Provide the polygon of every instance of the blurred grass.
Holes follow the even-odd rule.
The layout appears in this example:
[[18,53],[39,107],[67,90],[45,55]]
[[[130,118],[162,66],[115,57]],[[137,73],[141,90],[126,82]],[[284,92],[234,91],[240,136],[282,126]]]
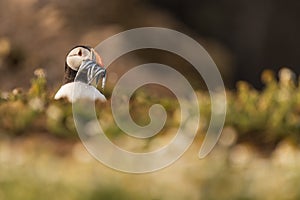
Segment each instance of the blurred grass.
[[279,71],[279,78],[278,82],[274,73],[274,72],[267,70],[262,73],[262,80],[265,85],[264,89],[262,91],[258,91],[245,82],[239,82],[237,85],[237,89],[236,93],[228,92],[228,100],[227,125],[233,126],[237,131],[241,140],[249,140],[258,144],[276,144],[283,139],[290,139],[299,144],[300,122],[300,87],[294,74],[291,70],[284,68]]
[[[191,148],[176,162],[171,166],[159,172],[141,175],[123,174],[110,169],[100,164],[91,157],[78,140],[74,125],[72,114],[72,105],[65,100],[53,101],[53,94],[47,87],[46,77],[42,69],[35,71],[31,84],[31,88],[27,91],[17,88],[10,92],[1,92],[0,99],[0,199],[92,199],[246,199],[300,199],[300,193],[298,187],[300,180],[300,149],[298,148],[300,128],[300,87],[293,72],[285,68],[280,71],[277,79],[274,72],[266,70],[261,77],[266,87],[259,92],[246,82],[239,82],[235,91],[227,91],[227,112],[226,125],[219,143],[210,155],[202,161],[196,157],[201,144],[202,136],[197,137]],[[146,142],[138,145],[136,141],[130,143],[130,139],[124,137],[122,132],[114,123],[108,103],[96,103],[98,114],[105,122],[103,126],[104,130],[113,141],[131,150],[154,149],[172,138],[170,134],[178,124],[180,113],[176,100],[170,96],[161,98],[149,95],[140,89],[130,100],[131,104],[132,117],[138,124],[143,125],[148,123],[148,110],[153,102],[163,104],[168,114],[168,120],[158,139],[153,138]],[[206,91],[197,91],[200,104],[201,119],[200,132],[205,132],[210,118],[210,99]],[[263,154],[267,148],[268,154]],[[108,97],[111,91],[107,91]]]
[[[262,75],[262,80],[266,87],[260,92],[247,83],[242,81],[238,83],[236,91],[227,91],[227,108],[226,125],[235,129],[237,133],[238,141],[248,141],[258,145],[268,144],[274,147],[277,143],[283,139],[290,139],[297,143],[299,142],[300,124],[300,86],[296,81],[294,73],[285,67],[279,73],[279,79],[278,81],[273,71],[265,70]],[[25,92],[20,89],[15,89],[11,92],[1,92],[0,97],[0,111],[2,116],[0,120],[0,129],[4,132],[14,135],[26,134],[36,130],[40,130],[56,136],[68,138],[76,138],[77,136],[73,121],[71,104],[65,100],[57,101],[53,100],[53,93],[47,89],[46,77],[42,69],[39,69],[34,72],[34,77],[31,82],[31,88]],[[178,125],[180,109],[178,103],[175,98],[166,96],[162,98],[148,93],[142,90],[138,90],[130,99],[130,103],[131,114],[134,120],[141,125],[145,125],[149,122],[148,111],[151,105],[158,103],[164,106],[168,114],[168,119],[163,131],[164,133]],[[117,136],[123,133],[116,125],[112,117],[109,102],[104,105],[97,102],[97,114],[105,121],[104,128],[110,136]],[[201,123],[201,132],[206,130],[210,117],[210,99],[207,92],[198,90],[197,93],[200,103]],[[111,91],[106,91],[108,97]]]
[[107,200],[122,199],[173,199],[177,200],[184,199],[194,200],[199,199],[229,199],[233,200],[246,199],[300,199],[300,193],[298,188],[300,181],[300,150],[288,142],[282,142],[268,158],[261,156],[257,151],[247,144],[241,144],[231,147],[217,146],[211,154],[203,160],[199,160],[196,156],[200,145],[193,145],[185,155],[169,167],[158,172],[139,175],[121,173],[106,167],[92,158],[84,148],[80,142],[68,146],[64,150],[60,150],[63,144],[56,141],[52,141],[47,138],[30,137],[22,140],[0,140],[0,199],[24,200],[47,199],[77,200],[86,199],[90,200],[99,199]]

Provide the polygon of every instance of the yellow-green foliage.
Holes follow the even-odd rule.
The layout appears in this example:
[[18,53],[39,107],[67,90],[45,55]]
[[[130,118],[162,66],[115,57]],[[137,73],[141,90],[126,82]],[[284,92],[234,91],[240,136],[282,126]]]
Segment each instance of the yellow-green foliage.
[[292,137],[295,139],[299,139],[300,125],[300,88],[295,79],[293,72],[288,69],[282,69],[279,74],[279,80],[278,82],[273,72],[268,70],[264,71],[262,75],[262,80],[265,85],[264,89],[261,91],[256,90],[247,83],[243,82],[237,83],[237,92],[228,92],[228,110],[226,123],[235,127],[238,131],[240,135],[244,135],[248,134],[249,137],[256,137],[270,141],[276,141],[286,137]]
[[[72,104],[64,100],[57,101],[53,100],[53,93],[46,89],[46,78],[35,73],[30,90],[26,92],[20,89],[16,89],[8,93],[2,92],[0,96],[0,151],[1,155],[0,170],[0,199],[135,199],[300,199],[299,187],[300,153],[298,146],[293,143],[299,140],[300,124],[300,89],[299,84],[295,82],[292,71],[285,69],[280,72],[279,82],[272,71],[265,71],[262,75],[262,79],[265,84],[264,90],[258,91],[246,82],[238,82],[236,91],[227,91],[227,110],[226,127],[219,143],[207,158],[198,161],[196,155],[199,149],[191,148],[178,160],[171,167],[158,172],[139,176],[119,173],[104,166],[91,157],[80,142],[59,139],[46,137],[24,137],[20,140],[8,138],[5,134],[15,135],[45,132],[49,135],[54,135],[70,139],[77,138],[72,115]],[[180,110],[176,99],[169,97],[159,98],[139,90],[130,100],[130,108],[133,119],[139,124],[144,125],[149,123],[148,112],[150,106],[154,103],[158,103],[164,106],[168,114],[168,120],[163,132],[168,135],[168,130],[177,126],[180,119]],[[110,137],[118,137],[123,132],[115,125],[108,102],[103,104],[97,103],[97,114],[104,123],[100,124]],[[210,116],[210,97],[206,91],[196,91],[200,102],[201,122],[200,129],[205,130],[209,122]],[[248,142],[277,143],[267,158]],[[149,142],[148,146],[156,147],[156,140]],[[236,144],[235,136],[239,137],[237,142],[248,140]],[[234,135],[232,142],[228,141]]]
[[[239,138],[252,138],[266,142],[275,142],[287,137],[298,140],[300,129],[300,88],[295,79],[293,72],[287,69],[282,69],[279,74],[279,82],[272,71],[266,70],[262,75],[262,80],[265,86],[261,91],[255,89],[246,82],[238,82],[236,91],[227,91],[227,110],[226,125],[234,127],[237,130]],[[34,77],[31,82],[31,87],[28,92],[23,92],[22,89],[16,89],[11,92],[7,93],[2,92],[0,100],[0,130],[9,133],[14,133],[21,134],[41,131],[60,136],[67,137],[76,137],[76,132],[73,120],[72,111],[72,104],[64,100],[57,101],[53,100],[53,93],[47,90],[47,85],[45,73],[41,68],[34,72]],[[136,122],[141,125],[146,125],[149,121],[148,111],[151,105],[158,103],[164,106],[168,114],[168,120],[163,131],[178,126],[180,111],[179,105],[176,99],[171,97],[166,97],[160,98],[147,93],[141,90],[131,97],[130,104],[131,115]],[[117,136],[123,132],[117,127],[111,114],[110,103],[103,104],[95,104],[102,109],[96,109],[101,118],[105,123],[101,125],[110,136]],[[210,98],[207,92],[203,91],[197,91],[197,95],[199,99],[201,115],[201,126],[205,131],[210,119]]]

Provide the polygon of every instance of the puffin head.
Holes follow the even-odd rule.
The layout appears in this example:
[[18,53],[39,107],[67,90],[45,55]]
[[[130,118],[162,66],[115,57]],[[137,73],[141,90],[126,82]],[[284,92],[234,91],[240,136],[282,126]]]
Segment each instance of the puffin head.
[[54,97],[54,99],[67,98],[70,102],[74,102],[80,99],[98,100],[102,101],[106,101],[105,96],[101,92],[97,90],[98,81],[102,78],[102,90],[104,89],[106,77],[106,70],[103,66],[103,64],[99,55],[93,48],[86,46],[76,46],[70,50],[66,57],[65,66],[64,83],[57,92]]
[[74,82],[76,76],[79,69],[82,65],[84,61],[90,60],[94,62],[101,67],[103,66],[102,60],[101,59],[99,55],[93,48],[86,46],[76,46],[70,50],[66,57],[65,67],[64,84],[72,82]]

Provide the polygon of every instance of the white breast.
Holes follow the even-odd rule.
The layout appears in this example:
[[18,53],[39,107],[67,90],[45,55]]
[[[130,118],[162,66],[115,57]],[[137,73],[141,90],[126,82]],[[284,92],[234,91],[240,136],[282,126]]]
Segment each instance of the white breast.
[[55,95],[54,99],[68,98],[67,99],[72,103],[79,99],[87,99],[95,101],[95,100],[106,101],[106,99],[104,95],[102,94],[94,87],[81,82],[70,82],[72,83],[68,83],[62,86]]

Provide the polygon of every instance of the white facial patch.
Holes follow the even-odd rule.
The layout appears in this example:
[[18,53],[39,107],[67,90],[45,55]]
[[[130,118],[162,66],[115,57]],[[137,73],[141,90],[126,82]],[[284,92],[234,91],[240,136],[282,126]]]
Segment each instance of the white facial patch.
[[70,52],[67,56],[66,61],[68,66],[72,69],[76,71],[78,71],[79,68],[83,61],[89,58],[91,53],[88,49],[82,47],[78,47],[74,49],[70,51]]

